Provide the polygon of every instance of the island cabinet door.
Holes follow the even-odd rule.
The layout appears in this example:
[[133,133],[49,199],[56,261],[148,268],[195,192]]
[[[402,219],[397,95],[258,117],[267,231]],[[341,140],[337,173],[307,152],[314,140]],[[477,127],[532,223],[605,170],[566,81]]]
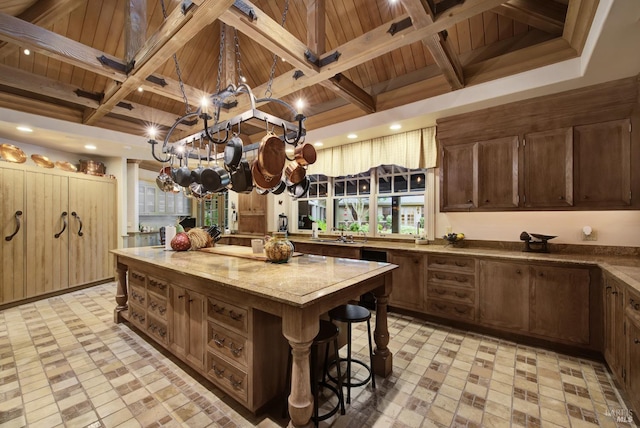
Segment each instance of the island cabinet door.
[[628,390],[627,396],[630,397],[633,406],[635,406],[636,411],[640,411],[640,312],[637,310],[632,310],[638,315],[633,318],[629,317],[627,325],[628,341],[626,368],[626,381]]
[[519,333],[528,331],[529,322],[529,266],[522,264],[509,262],[482,260],[480,264],[479,305],[479,320],[481,324]]
[[188,300],[187,305],[188,311],[188,348],[187,359],[194,365],[201,369],[204,368],[204,363],[205,351],[204,347],[205,343],[205,329],[206,325],[205,316],[205,296],[188,290],[187,294]]
[[603,305],[604,321],[604,356],[611,370],[622,385],[624,383],[623,374],[626,344],[624,321],[624,310],[625,304],[624,287],[612,278],[607,276],[605,281]]
[[589,318],[590,300],[590,275],[588,269],[578,268],[534,266],[532,270],[530,294],[530,329],[531,333],[569,343],[586,345],[590,344],[590,322]]
[[425,269],[424,262],[424,257],[422,254],[409,252],[388,252],[387,261],[400,266],[392,272],[392,289],[389,304],[401,308],[422,311],[424,308],[424,273]]
[[184,359],[187,355],[188,337],[189,329],[187,305],[188,298],[186,290],[182,287],[172,284],[170,287],[170,301],[171,307],[170,348],[175,354]]

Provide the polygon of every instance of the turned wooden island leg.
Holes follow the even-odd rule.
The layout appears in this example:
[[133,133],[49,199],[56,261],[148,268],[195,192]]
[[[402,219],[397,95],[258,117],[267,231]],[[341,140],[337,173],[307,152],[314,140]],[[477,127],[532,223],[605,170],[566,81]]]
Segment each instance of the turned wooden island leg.
[[283,316],[283,334],[290,344],[292,355],[292,364],[290,394],[288,398],[288,409],[291,420],[288,426],[297,427],[303,427],[310,426],[313,409],[314,399],[311,392],[310,373],[310,349],[312,342],[319,330],[319,315],[310,308],[301,309],[297,308],[287,308]]
[[123,311],[128,309],[127,275],[128,266],[121,263],[117,263],[116,269],[117,277],[117,287],[115,300],[116,300],[117,305],[114,311],[114,323],[120,323],[119,313]]
[[388,328],[387,306],[391,289],[391,274],[385,275],[385,285],[373,291],[376,299],[376,318],[374,336],[374,340],[376,345],[373,354],[373,359],[372,364],[374,373],[385,378],[392,373],[392,368],[393,356],[387,346],[390,340]]

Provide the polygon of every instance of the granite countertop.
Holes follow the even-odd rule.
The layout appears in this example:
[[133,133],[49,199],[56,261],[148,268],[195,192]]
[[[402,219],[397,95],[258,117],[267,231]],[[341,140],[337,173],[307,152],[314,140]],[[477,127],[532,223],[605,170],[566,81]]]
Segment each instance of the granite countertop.
[[[467,256],[513,260],[527,262],[558,262],[589,266],[597,266],[633,287],[640,293],[640,257],[633,255],[625,255],[623,251],[616,251],[616,247],[593,247],[581,246],[581,252],[573,252],[561,246],[562,250],[557,252],[545,253],[526,252],[512,249],[520,243],[509,243],[502,248],[498,245],[491,248],[481,247],[481,240],[468,247],[457,248],[447,244],[435,243],[430,243],[426,245],[418,245],[412,240],[397,240],[369,239],[365,240],[361,237],[354,237],[354,243],[344,243],[333,241],[334,237],[329,237],[324,240],[317,240],[305,235],[290,235],[289,239],[294,242],[301,242],[322,245],[355,247],[370,250],[396,250],[420,252],[428,254],[462,255]],[[236,237],[257,238],[253,235],[231,235]]]
[[307,306],[319,298],[395,269],[397,265],[386,263],[308,255],[291,258],[288,263],[277,264],[237,257],[196,251],[179,252],[166,250],[159,246],[150,246],[111,250],[114,255],[126,257],[214,281],[222,287],[230,287],[259,296],[301,307]]

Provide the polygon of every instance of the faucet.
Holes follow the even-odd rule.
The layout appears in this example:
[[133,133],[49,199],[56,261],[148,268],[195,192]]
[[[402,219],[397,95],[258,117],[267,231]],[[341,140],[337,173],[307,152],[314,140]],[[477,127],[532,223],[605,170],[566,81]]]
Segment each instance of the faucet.
[[367,235],[365,231],[359,230],[358,229],[357,235],[362,235],[364,237],[363,242],[367,243]]

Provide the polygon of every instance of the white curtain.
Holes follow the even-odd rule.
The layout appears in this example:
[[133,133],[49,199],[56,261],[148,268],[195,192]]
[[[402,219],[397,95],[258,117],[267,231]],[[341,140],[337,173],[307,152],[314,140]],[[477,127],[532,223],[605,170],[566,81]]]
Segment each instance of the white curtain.
[[437,154],[435,134],[435,127],[431,127],[383,137],[325,149],[317,151],[317,161],[308,167],[307,174],[322,174],[333,177],[358,174],[367,171],[373,167],[392,164],[412,169],[419,168],[432,168],[436,167]]

